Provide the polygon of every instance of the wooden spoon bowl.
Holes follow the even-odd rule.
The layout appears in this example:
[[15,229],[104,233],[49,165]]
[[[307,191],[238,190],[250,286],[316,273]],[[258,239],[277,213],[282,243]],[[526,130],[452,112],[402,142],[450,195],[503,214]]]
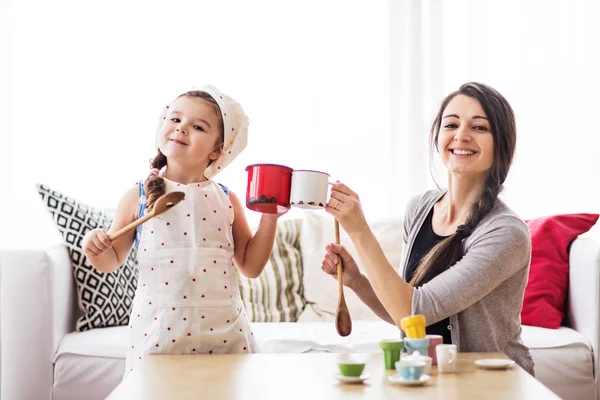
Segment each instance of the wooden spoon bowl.
[[185,192],[176,191],[174,192],[167,193],[158,198],[154,205],[152,210],[149,213],[124,227],[109,236],[109,240],[112,242],[118,239],[118,238],[136,228],[148,220],[163,213],[185,199]]

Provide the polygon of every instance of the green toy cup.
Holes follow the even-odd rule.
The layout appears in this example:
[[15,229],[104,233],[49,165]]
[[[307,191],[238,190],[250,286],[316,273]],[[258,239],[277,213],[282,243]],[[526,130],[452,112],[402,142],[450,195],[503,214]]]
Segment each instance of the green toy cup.
[[379,343],[380,347],[383,351],[384,359],[384,364],[386,369],[395,369],[395,363],[400,360],[400,354],[402,350],[403,346],[403,341],[398,339],[391,339],[387,340],[381,340]]

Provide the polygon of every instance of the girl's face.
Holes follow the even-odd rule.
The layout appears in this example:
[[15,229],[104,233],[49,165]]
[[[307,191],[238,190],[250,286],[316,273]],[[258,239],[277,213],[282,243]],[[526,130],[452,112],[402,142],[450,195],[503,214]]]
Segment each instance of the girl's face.
[[457,95],[451,100],[443,111],[440,129],[437,142],[437,147],[443,161],[449,172],[460,175],[483,174],[492,168],[494,160],[494,147],[493,138],[489,123],[481,105],[477,99],[463,95]]
[[160,150],[168,159],[192,168],[201,167],[205,168],[211,160],[216,160],[220,154],[221,137],[220,128],[220,117],[212,104],[200,98],[183,96],[177,99],[169,108],[165,119],[158,133],[158,146]]

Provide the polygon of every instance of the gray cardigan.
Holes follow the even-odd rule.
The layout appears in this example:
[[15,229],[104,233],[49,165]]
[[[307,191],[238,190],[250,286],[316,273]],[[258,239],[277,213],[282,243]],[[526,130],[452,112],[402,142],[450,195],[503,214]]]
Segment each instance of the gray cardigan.
[[[528,278],[531,253],[531,240],[529,230],[524,221],[498,199],[494,207],[482,220],[467,239],[463,241],[464,257],[453,266],[422,286],[414,289],[412,301],[412,315],[421,314],[425,316],[428,325],[449,317],[452,340],[461,352],[502,352],[531,374],[534,375],[534,363],[528,349],[521,340],[521,325],[520,316],[525,288]],[[442,197],[445,191],[432,190],[414,198],[409,204],[404,221],[404,241],[405,249],[402,265],[403,277],[414,241],[426,217],[435,203]]]

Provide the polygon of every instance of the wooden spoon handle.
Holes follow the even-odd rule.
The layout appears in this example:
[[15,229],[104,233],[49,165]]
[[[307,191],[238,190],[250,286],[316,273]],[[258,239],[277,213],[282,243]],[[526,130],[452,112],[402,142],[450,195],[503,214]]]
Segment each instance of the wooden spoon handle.
[[136,220],[114,233],[110,235],[109,234],[109,239],[112,243],[114,241],[123,235],[129,232],[145,222],[155,216],[154,212],[151,212],[146,215]]
[[[343,269],[342,259],[340,255],[337,266],[338,289],[338,298],[341,298],[343,295],[343,279],[342,275]],[[336,244],[340,244],[340,240],[339,223],[336,218],[335,223],[335,242]]]

